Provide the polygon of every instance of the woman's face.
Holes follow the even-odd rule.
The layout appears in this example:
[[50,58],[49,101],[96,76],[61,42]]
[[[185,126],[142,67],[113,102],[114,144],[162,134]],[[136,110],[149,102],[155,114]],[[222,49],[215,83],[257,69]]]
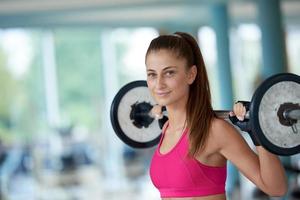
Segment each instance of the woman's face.
[[186,101],[188,97],[189,89],[189,85],[194,81],[196,74],[196,67],[194,66],[188,70],[186,66],[186,59],[178,58],[168,51],[166,50],[159,50],[157,51],[151,51],[146,58],[147,80],[148,87],[152,95],[158,104],[166,106],[178,103],[182,101]]

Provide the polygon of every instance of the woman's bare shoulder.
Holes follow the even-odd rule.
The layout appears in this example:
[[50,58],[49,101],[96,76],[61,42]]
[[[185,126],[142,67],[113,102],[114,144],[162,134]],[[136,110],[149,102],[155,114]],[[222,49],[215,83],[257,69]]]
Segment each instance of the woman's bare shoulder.
[[223,132],[229,129],[230,131],[233,127],[234,128],[231,123],[230,123],[224,119],[219,118],[215,118],[212,120],[212,124],[211,127],[212,131],[217,132]]
[[211,129],[211,137],[217,142],[223,143],[234,138],[235,137],[240,137],[239,133],[238,132],[231,123],[223,119],[218,118],[214,118],[212,122]]

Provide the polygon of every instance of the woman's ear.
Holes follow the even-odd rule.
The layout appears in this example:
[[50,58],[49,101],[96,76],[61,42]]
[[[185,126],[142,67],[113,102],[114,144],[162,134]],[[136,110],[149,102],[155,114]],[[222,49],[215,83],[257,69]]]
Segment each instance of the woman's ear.
[[188,76],[188,84],[192,84],[194,81],[196,77],[197,73],[197,69],[196,65],[194,65],[189,69]]

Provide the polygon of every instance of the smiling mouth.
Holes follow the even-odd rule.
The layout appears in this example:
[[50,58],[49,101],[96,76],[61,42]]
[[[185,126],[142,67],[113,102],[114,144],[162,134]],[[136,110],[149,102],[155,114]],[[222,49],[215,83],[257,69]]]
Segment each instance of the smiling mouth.
[[158,96],[165,96],[169,94],[171,92],[160,92],[155,94]]

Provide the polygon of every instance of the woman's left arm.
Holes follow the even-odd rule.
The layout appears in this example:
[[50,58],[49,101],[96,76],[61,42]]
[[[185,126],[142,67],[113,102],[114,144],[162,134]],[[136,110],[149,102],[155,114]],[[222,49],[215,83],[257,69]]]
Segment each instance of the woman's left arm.
[[270,187],[271,192],[276,192],[277,191],[280,196],[281,196],[286,193],[287,189],[287,187],[285,171],[278,156],[275,155],[271,153],[265,149],[261,146],[256,146],[259,162],[260,172],[262,180],[266,186],[272,185],[271,189]]
[[264,149],[263,147],[259,146],[257,148],[257,154],[252,150],[238,131],[230,124],[224,120],[219,119],[215,124],[213,132],[216,137],[214,137],[214,141],[218,143],[220,153],[229,160],[250,180],[263,191],[271,196],[282,196],[286,194],[287,188],[287,183],[286,178],[285,171],[278,157]]

